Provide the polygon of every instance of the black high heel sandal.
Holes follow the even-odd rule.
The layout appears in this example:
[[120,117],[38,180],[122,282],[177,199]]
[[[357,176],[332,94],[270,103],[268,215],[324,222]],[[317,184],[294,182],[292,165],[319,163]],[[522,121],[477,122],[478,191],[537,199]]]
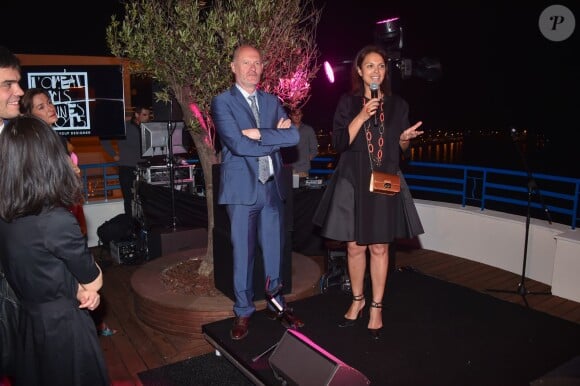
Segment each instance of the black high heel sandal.
[[[383,328],[384,327],[382,327],[375,329],[367,328],[369,332],[369,333],[374,340],[379,340],[380,338],[381,332]],[[375,308],[382,309],[383,306],[382,303],[378,303],[373,301],[372,303],[371,301],[370,307]]]
[[[358,319],[362,316],[364,308],[364,304],[363,307],[359,310],[357,315],[355,319],[351,319],[344,317],[343,316],[343,320],[338,323],[338,327],[350,327],[355,325]],[[364,301],[364,295],[362,294],[360,295],[353,295],[352,298],[353,301],[356,302]]]

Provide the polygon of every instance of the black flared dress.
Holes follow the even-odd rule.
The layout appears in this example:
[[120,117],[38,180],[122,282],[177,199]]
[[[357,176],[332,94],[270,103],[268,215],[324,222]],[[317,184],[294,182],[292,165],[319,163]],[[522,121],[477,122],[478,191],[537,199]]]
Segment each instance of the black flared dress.
[[19,330],[20,344],[15,354],[17,364],[14,385],[89,386],[102,386],[110,384],[106,365],[93,320],[87,309],[80,309],[76,296],[79,282],[90,283],[98,277],[99,271],[74,216],[66,208],[56,208],[39,214],[18,218],[9,223],[0,220],[0,256],[6,277],[21,303]]
[[[348,125],[359,112],[364,101],[363,96],[343,95],[339,101],[334,117],[332,139],[334,149],[339,153],[340,159],[330,180],[313,218],[314,224],[321,227],[321,235],[332,240],[345,241],[355,241],[361,245],[383,243],[388,243],[398,238],[412,238],[424,232],[415,206],[407,185],[401,174],[401,192],[393,197],[371,192],[369,188],[371,170],[371,163],[369,155],[367,135],[373,148],[373,169],[390,173],[400,173],[399,163],[401,158],[399,139],[402,132],[409,127],[407,102],[395,95],[385,97],[382,105],[383,119],[377,118],[377,125],[372,116],[360,129],[353,142],[349,144]],[[381,161],[377,162],[381,131],[384,143],[382,147],[383,152]]]

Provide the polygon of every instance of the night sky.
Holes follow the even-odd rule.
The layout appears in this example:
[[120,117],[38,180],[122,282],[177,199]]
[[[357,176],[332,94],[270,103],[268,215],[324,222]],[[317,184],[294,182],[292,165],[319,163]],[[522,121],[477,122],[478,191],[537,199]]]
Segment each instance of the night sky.
[[[321,55],[320,61],[350,60],[364,44],[373,42],[375,21],[396,16],[400,17],[403,28],[404,45],[400,55],[416,62],[423,58],[437,59],[442,65],[442,79],[433,83],[414,77],[393,84],[394,91],[402,95],[411,105],[411,121],[423,120],[425,129],[475,129],[479,128],[508,129],[512,127],[543,131],[564,145],[570,143],[569,137],[577,128],[575,111],[578,105],[577,89],[580,84],[580,66],[576,58],[579,45],[580,6],[577,1],[471,1],[467,2],[395,0],[388,1],[330,0],[314,0],[318,7],[324,6],[323,15],[318,27],[317,40]],[[2,6],[4,25],[1,43],[16,53],[89,55],[109,55],[105,40],[105,30],[113,13],[120,14],[123,8],[118,1],[101,0],[82,3],[82,7],[56,6],[57,2],[43,2],[33,6],[24,2],[8,2]],[[335,104],[345,87],[345,82],[330,86],[321,70],[312,84],[312,97],[306,106],[304,120],[309,122],[317,129],[330,129]],[[541,11],[552,4],[560,4],[569,8],[576,18],[576,31],[563,42],[551,42],[540,33],[538,22]],[[27,7],[26,11],[17,8]]]
[[[399,15],[403,24],[404,44],[401,55],[416,61],[422,58],[438,59],[442,67],[442,79],[436,82],[429,82],[415,78],[402,81],[394,89],[409,101],[413,120],[421,119],[430,128],[498,128],[512,126],[550,130],[554,123],[570,132],[572,123],[572,111],[578,107],[577,89],[580,84],[580,68],[572,50],[580,48],[579,39],[580,8],[577,3],[568,2],[568,7],[576,16],[576,32],[564,42],[552,42],[543,37],[538,28],[538,20],[542,10],[553,3],[540,1],[522,2],[518,6],[505,1],[472,1],[459,3],[450,1],[425,2],[420,7],[416,1],[365,1],[365,8],[378,9],[374,11],[363,10],[351,0],[340,6],[329,0],[325,16],[319,25],[319,46],[324,56],[351,59],[365,42],[373,42],[375,21]],[[333,92],[326,88],[324,95]]]

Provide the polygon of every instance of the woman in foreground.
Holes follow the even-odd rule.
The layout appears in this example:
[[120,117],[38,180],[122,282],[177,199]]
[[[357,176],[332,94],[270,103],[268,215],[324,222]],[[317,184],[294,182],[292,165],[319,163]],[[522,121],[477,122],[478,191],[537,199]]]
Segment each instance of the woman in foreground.
[[[408,116],[409,108],[406,101],[390,92],[387,69],[388,58],[386,52],[378,46],[366,46],[359,51],[353,63],[352,72],[352,91],[340,98],[334,116],[332,138],[334,148],[341,156],[312,221],[321,227],[321,235],[330,239],[346,242],[348,270],[352,289],[352,302],[338,327],[351,327],[359,320],[365,307],[364,282],[367,263],[367,250],[370,255],[370,275],[371,293],[368,329],[371,338],[378,339],[383,326],[382,319],[383,300],[387,279],[389,260],[389,244],[397,238],[411,238],[424,232],[409,190],[400,171],[399,164],[402,152],[407,151],[411,140],[424,133],[418,129],[422,121],[410,126]],[[369,191],[372,170],[400,175],[401,183],[400,193],[390,196]]]
[[0,258],[7,278],[21,304],[19,331],[21,343],[15,352],[17,367],[13,385],[110,385],[102,351],[89,310],[96,310],[100,302],[99,291],[102,285],[102,273],[92,256],[75,218],[68,208],[80,199],[81,183],[72,166],[70,159],[57,133],[43,121],[35,117],[24,115],[11,120],[0,134]]

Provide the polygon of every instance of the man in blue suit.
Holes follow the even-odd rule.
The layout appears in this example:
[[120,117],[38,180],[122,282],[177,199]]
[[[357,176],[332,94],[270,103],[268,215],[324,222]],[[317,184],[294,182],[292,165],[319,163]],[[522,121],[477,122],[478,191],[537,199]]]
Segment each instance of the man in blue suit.
[[[217,203],[225,205],[231,224],[231,240],[233,248],[233,274],[235,301],[233,309],[236,316],[230,334],[233,340],[243,339],[248,333],[250,317],[256,309],[254,304],[253,273],[256,245],[260,245],[264,259],[264,271],[269,283],[268,291],[274,291],[281,283],[281,262],[283,253],[284,215],[283,207],[287,191],[286,180],[282,178],[283,164],[279,148],[294,146],[299,142],[299,132],[291,122],[276,96],[257,89],[263,70],[261,55],[257,49],[248,45],[242,45],[234,51],[231,67],[236,83],[228,90],[213,98],[211,106],[212,115],[222,146],[222,161],[220,171],[220,187]],[[303,326],[302,322],[291,314],[281,295],[277,294],[273,300],[283,309],[274,310],[270,305],[267,311],[268,318],[275,319],[283,314],[290,319],[295,326]]]

